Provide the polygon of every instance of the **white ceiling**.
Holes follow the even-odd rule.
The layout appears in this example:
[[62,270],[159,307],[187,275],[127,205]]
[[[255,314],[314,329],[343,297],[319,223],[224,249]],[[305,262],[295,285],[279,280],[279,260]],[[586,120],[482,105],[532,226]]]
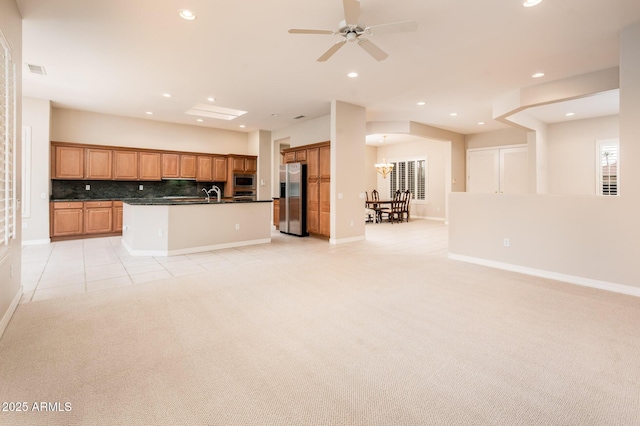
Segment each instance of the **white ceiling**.
[[[290,28],[336,29],[343,16],[342,0],[256,0],[234,1],[210,0],[16,0],[23,16],[23,95],[51,100],[54,106],[163,121],[243,131],[278,130],[307,119],[328,115],[332,99],[365,106],[368,121],[414,121],[466,134],[506,128],[505,124],[492,121],[492,103],[515,89],[619,65],[619,30],[640,19],[640,0],[547,0],[534,8],[523,8],[520,0],[394,0],[361,0],[361,19],[369,25],[409,20],[418,21],[419,29],[414,33],[382,34],[368,37],[390,55],[386,60],[377,62],[355,43],[348,43],[326,62],[316,61],[340,36],[287,34]],[[214,105],[249,112],[231,121],[206,118],[201,124],[185,112],[198,103],[207,103],[208,95],[216,98]],[[186,22],[176,14],[180,8],[192,9],[198,19]],[[25,64],[44,65],[46,76],[31,74]],[[530,78],[538,70],[547,74],[541,79]],[[347,78],[347,72],[358,71],[359,78]]]

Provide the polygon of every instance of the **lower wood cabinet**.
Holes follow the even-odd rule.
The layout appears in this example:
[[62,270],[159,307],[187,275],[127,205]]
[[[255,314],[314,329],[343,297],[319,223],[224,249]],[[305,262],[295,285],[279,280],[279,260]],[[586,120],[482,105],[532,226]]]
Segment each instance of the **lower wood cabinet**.
[[279,210],[279,198],[278,200],[277,198],[273,200],[273,223],[276,229],[279,229],[279,217],[280,219]]
[[91,236],[114,235],[122,234],[122,201],[72,201],[68,202],[51,202],[50,231],[51,240],[61,239],[82,238]]

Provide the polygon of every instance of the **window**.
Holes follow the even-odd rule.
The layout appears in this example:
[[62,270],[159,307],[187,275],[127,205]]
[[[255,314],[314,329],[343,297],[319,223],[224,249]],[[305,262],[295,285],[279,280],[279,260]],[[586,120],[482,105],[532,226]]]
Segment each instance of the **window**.
[[15,154],[16,102],[15,67],[12,61],[9,46],[0,32],[0,259],[4,258],[10,251],[10,240],[15,237],[14,229],[16,184],[15,179]]
[[412,195],[412,200],[427,201],[427,161],[424,157],[419,159],[403,160],[390,162],[395,166],[390,174],[390,198],[398,190],[403,191],[410,190]]
[[598,160],[597,167],[597,188],[596,193],[599,195],[612,196],[619,195],[619,144],[618,140],[603,140],[597,142],[597,156]]

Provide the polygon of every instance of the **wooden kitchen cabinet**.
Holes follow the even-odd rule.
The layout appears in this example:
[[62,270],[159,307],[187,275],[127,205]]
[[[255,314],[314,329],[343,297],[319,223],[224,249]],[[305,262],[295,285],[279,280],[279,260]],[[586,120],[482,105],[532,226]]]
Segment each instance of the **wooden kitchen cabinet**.
[[[330,237],[330,144],[326,144],[309,146],[304,150],[307,168],[307,231],[311,234],[327,237]],[[302,150],[290,151],[300,153]],[[295,158],[303,158],[296,155]]]
[[85,153],[83,147],[76,147],[52,145],[52,153],[51,157],[53,161],[52,170],[54,179],[84,179],[84,165]]
[[158,181],[162,179],[162,155],[158,152],[139,152],[139,167],[138,178],[139,180]]
[[180,154],[180,166],[179,177],[187,179],[196,179],[197,161],[197,155]]
[[100,234],[112,232],[113,226],[113,203],[110,201],[94,201],[90,202],[84,202],[84,234]]
[[51,237],[60,237],[82,235],[83,233],[83,215],[83,202],[53,202],[51,205],[51,220],[50,231]]
[[232,155],[228,157],[229,159],[229,167],[233,173],[257,173],[257,156],[244,156]]
[[111,180],[113,177],[113,151],[108,149],[92,148],[85,148],[85,179],[102,180]]
[[276,229],[279,229],[279,217],[280,219],[279,210],[279,200],[280,199],[276,198],[273,201],[273,223]]
[[196,179],[197,181],[212,182],[213,180],[213,156],[208,156],[199,155],[197,158],[197,168]]
[[227,157],[221,156],[215,156],[213,159],[213,180],[216,182],[227,182]]
[[113,201],[113,232],[121,233],[123,228],[123,201]]
[[162,178],[179,178],[180,176],[179,165],[180,167],[180,155],[171,153],[162,153]]
[[114,164],[113,177],[114,180],[123,180],[134,181],[138,180],[139,172],[139,154],[135,151],[127,151],[113,150],[113,160]]

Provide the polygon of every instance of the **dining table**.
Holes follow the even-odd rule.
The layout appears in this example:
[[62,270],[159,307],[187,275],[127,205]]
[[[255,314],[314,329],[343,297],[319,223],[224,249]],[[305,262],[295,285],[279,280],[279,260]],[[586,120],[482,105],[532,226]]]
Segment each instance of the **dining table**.
[[382,212],[381,207],[388,206],[389,211],[394,200],[388,199],[390,200],[365,200],[365,207],[375,211],[375,223],[379,223],[382,222]]

